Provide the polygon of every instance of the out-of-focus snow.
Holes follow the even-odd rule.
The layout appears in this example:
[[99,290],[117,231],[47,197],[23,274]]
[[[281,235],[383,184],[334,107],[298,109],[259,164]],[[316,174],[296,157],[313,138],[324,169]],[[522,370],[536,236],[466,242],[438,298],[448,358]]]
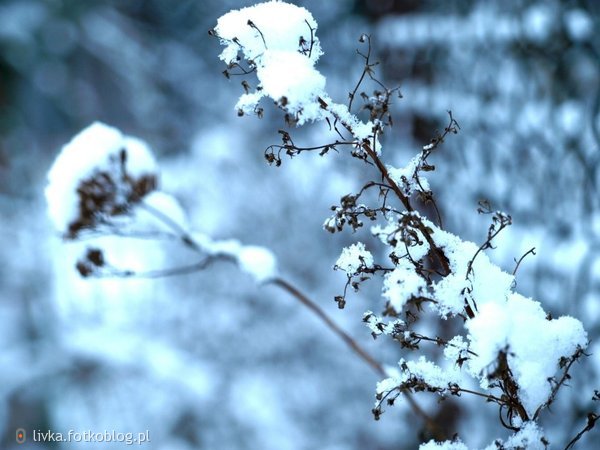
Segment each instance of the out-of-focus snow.
[[122,179],[122,164],[120,152],[124,149],[126,156],[126,166],[128,175],[135,178],[157,173],[157,164],[147,145],[142,141],[136,138],[124,135],[117,129],[99,122],[95,122],[83,130],[64,146],[48,173],[48,185],[45,191],[48,207],[48,214],[55,228],[62,232],[66,232],[70,224],[78,218],[80,213],[80,198],[77,191],[80,184],[101,171],[108,173],[115,182]]
[[188,231],[189,226],[186,213],[181,206],[177,199],[171,195],[161,191],[153,191],[142,200],[141,204],[133,209],[135,216],[134,222],[136,226],[146,231],[155,231],[173,232],[173,226],[174,226],[184,231]]
[[564,17],[565,25],[569,36],[575,41],[585,41],[594,33],[594,21],[587,12],[581,9],[574,9],[567,12]]
[[556,23],[556,11],[551,4],[538,3],[531,6],[525,11],[524,20],[522,25],[525,35],[534,41],[541,42],[546,41],[552,33],[552,28]]
[[274,254],[267,248],[258,246],[244,246],[239,241],[234,239],[224,240],[214,240],[208,236],[202,233],[194,233],[193,236],[195,242],[205,251],[209,254],[215,256],[221,256],[232,259],[237,263],[239,268],[253,277],[257,283],[264,283],[277,277],[278,273],[277,260]]
[[241,269],[247,273],[253,276],[257,283],[262,283],[270,280],[276,277],[277,273],[277,262],[275,257],[272,252],[264,247],[256,246],[244,246],[237,254],[237,260]]

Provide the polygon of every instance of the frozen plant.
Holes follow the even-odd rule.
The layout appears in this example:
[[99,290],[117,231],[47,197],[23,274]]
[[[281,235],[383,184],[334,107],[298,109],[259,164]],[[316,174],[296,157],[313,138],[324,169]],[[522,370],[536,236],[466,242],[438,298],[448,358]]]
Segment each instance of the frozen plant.
[[124,135],[118,130],[97,122],[85,129],[64,146],[48,174],[49,183],[45,191],[48,204],[48,213],[55,227],[68,237],[75,238],[83,229],[95,227],[122,213],[126,205],[137,202],[156,188],[157,178],[157,166],[153,156],[144,142],[135,138]]
[[[361,35],[359,41],[365,46],[363,71],[346,104],[338,103],[327,94],[325,77],[315,68],[322,51],[317,35],[318,24],[306,9],[276,0],[225,14],[211,33],[226,47],[220,57],[226,64],[225,77],[242,76],[244,92],[235,107],[239,115],[263,113],[263,103],[270,100],[283,111],[286,124],[290,127],[325,122],[333,134],[331,141],[319,146],[299,146],[289,131],[280,129],[281,143],[267,147],[264,154],[267,162],[280,166],[285,158],[316,150],[322,157],[332,151],[349,155],[362,164],[370,179],[356,192],[343,195],[323,225],[332,234],[349,227],[354,232],[370,222],[372,239],[343,248],[334,268],[348,275],[343,293],[335,298],[340,309],[346,304],[348,289],[358,290],[363,283],[377,275],[382,278],[382,313],[366,312],[362,318],[376,339],[383,335],[399,343],[407,352],[394,369],[385,369],[330,320],[314,302],[278,274],[276,257],[266,248],[243,245],[236,240],[218,241],[192,231],[176,199],[159,190],[158,167],[147,145],[106,125],[95,122],[64,147],[49,172],[46,192],[51,220],[66,239],[79,239],[92,235],[138,236],[174,239],[197,254],[198,260],[186,266],[140,272],[114,264],[101,248],[90,246],[76,266],[82,276],[160,277],[201,270],[216,260],[230,260],[260,283],[271,283],[285,290],[310,309],[380,375],[373,414],[379,419],[385,405],[393,405],[397,398],[405,399],[425,421],[431,435],[444,442],[428,441],[421,449],[466,449],[466,445],[457,438],[449,442],[414,400],[413,393],[427,391],[442,399],[469,394],[497,406],[502,424],[513,432],[506,440],[495,439],[488,449],[547,448],[548,442],[538,423],[542,412],[550,406],[569,378],[569,371],[587,347],[587,335],[579,321],[571,317],[551,318],[538,303],[515,292],[515,269],[511,274],[494,265],[486,255],[497,235],[511,223],[511,217],[482,202],[479,212],[492,218],[485,241],[478,245],[446,232],[426,175],[436,169],[430,160],[447,137],[460,129],[451,112],[447,126],[402,167],[387,165],[379,137],[391,126],[390,103],[401,95],[397,89],[389,89],[375,77],[369,35]],[[427,315],[450,324],[453,335],[445,338],[421,332],[419,326]],[[427,343],[443,348],[443,358],[431,361],[421,350]],[[590,412],[588,423],[568,444],[568,448],[593,427],[599,415]],[[363,84],[369,81],[375,85],[373,92],[364,92]],[[255,75],[253,90],[248,77]],[[423,214],[426,205],[433,214]]]
[[265,248],[254,246],[245,246],[236,240],[216,241],[200,233],[191,233],[184,212],[175,198],[159,190],[158,166],[148,145],[140,139],[124,135],[118,129],[96,121],[83,130],[64,146],[49,171],[46,192],[49,216],[55,227],[65,239],[73,240],[91,236],[114,235],[126,237],[175,238],[202,256],[198,261],[190,265],[141,273],[112,265],[101,248],[89,247],[75,266],[83,277],[93,276],[156,277],[185,273],[202,269],[217,259],[231,260],[260,284],[277,277],[277,263],[273,254]]
[[[64,240],[94,242],[88,245],[74,266],[82,278],[155,278],[173,276],[201,271],[218,260],[232,262],[243,272],[251,276],[258,285],[271,284],[289,294],[314,314],[364,361],[381,376],[386,375],[383,367],[343,330],[313,301],[279,273],[277,258],[268,248],[244,244],[235,239],[215,240],[205,234],[193,231],[182,208],[174,197],[160,190],[158,167],[148,145],[139,139],[124,135],[116,128],[97,122],[85,128],[63,147],[49,170],[46,191],[49,218]],[[115,255],[115,246],[107,245],[103,237],[165,241],[174,241],[194,253],[196,261],[182,266],[133,269],[131,261],[127,262]],[[150,259],[150,265],[162,263]]]
[[[389,104],[400,95],[397,89],[389,89],[375,77],[369,36],[363,34],[359,40],[368,48],[359,54],[364,60],[364,69],[359,81],[349,95],[348,104],[337,103],[327,94],[324,77],[314,66],[323,53],[317,35],[318,24],[306,9],[278,1],[272,1],[224,14],[210,34],[218,37],[225,48],[219,57],[227,64],[226,77],[242,76],[244,91],[236,106],[239,115],[254,113],[263,116],[262,102],[267,98],[283,111],[287,125],[298,126],[311,122],[326,122],[334,135],[332,141],[319,146],[305,147],[297,144],[289,131],[279,130],[282,142],[265,149],[265,160],[278,166],[285,155],[293,157],[307,151],[317,151],[322,157],[332,150],[359,159],[372,178],[357,192],[344,195],[323,227],[333,233],[348,227],[355,231],[370,222],[373,239],[367,243],[359,242],[343,250],[334,268],[346,272],[348,280],[343,294],[335,297],[339,307],[344,308],[348,286],[358,291],[360,284],[378,274],[383,278],[383,314],[367,311],[363,318],[375,337],[386,335],[408,350],[419,351],[423,344],[430,343],[442,347],[444,358],[440,361],[431,361],[422,356],[400,360],[398,371],[390,374],[377,385],[374,415],[379,418],[385,405],[392,405],[399,396],[425,391],[434,393],[442,399],[470,393],[498,406],[501,424],[515,433],[506,440],[495,440],[488,449],[546,448],[549,444],[538,424],[541,413],[550,406],[568,379],[572,364],[582,356],[587,345],[587,335],[580,321],[572,317],[552,318],[539,303],[514,291],[516,269],[510,274],[492,263],[484,251],[492,247],[494,238],[511,223],[511,217],[482,201],[478,212],[492,217],[486,240],[480,245],[466,241],[444,230],[435,200],[425,174],[436,169],[430,160],[448,135],[458,132],[459,126],[450,112],[448,125],[403,167],[393,167],[385,162],[379,138],[392,123]],[[446,339],[419,333],[416,326],[425,313],[453,323],[457,335]],[[428,442],[421,449],[466,449],[465,445],[457,439],[442,443]],[[372,93],[358,92],[367,79],[377,86]],[[427,204],[435,214],[431,219],[421,212]],[[253,93],[247,76],[256,75],[256,87]],[[372,254],[386,254],[385,258],[378,263]],[[591,428],[598,416],[593,414],[586,428]],[[353,112],[354,102],[360,98],[362,105]],[[580,432],[569,445],[575,444]]]

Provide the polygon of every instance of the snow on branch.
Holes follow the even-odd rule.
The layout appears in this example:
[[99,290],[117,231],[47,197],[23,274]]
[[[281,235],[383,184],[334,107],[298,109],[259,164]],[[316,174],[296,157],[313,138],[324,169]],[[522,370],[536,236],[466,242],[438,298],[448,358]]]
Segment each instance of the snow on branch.
[[156,162],[147,145],[139,139],[124,135],[118,130],[99,122],[95,122],[75,136],[61,151],[48,173],[48,185],[45,192],[48,205],[48,214],[56,229],[68,238],[75,238],[82,230],[92,228],[105,219],[123,213],[128,205],[139,201],[157,187],[158,177]]
[[[335,139],[320,146],[305,147],[296,143],[289,131],[280,129],[281,144],[271,145],[264,151],[267,162],[280,166],[283,155],[294,157],[305,151],[317,151],[322,157],[333,150],[365,162],[373,178],[357,192],[343,195],[323,227],[333,233],[348,227],[354,232],[370,221],[373,243],[359,242],[343,249],[334,267],[347,273],[348,279],[343,294],[334,297],[340,308],[345,306],[348,285],[357,291],[362,283],[379,274],[382,278],[383,315],[392,317],[388,322],[369,310],[363,318],[375,338],[385,335],[398,342],[408,351],[418,351],[428,343],[443,347],[443,359],[433,362],[420,355],[415,359],[403,358],[399,364],[399,371],[378,383],[374,413],[376,419],[399,396],[420,392],[437,393],[442,399],[467,394],[478,396],[499,406],[501,424],[516,433],[506,441],[496,440],[489,449],[545,448],[547,443],[537,423],[540,413],[551,404],[569,376],[568,372],[587,346],[587,335],[580,321],[571,317],[550,318],[539,303],[515,292],[515,277],[491,262],[485,252],[493,248],[493,241],[512,221],[511,217],[484,202],[480,212],[492,217],[486,238],[482,244],[466,241],[444,230],[433,192],[424,174],[436,170],[429,158],[436,154],[447,137],[461,129],[450,111],[448,125],[420,149],[405,167],[396,168],[384,162],[379,137],[393,123],[389,109],[396,89],[389,89],[375,77],[370,36],[362,35],[359,40],[368,50],[357,52],[364,61],[363,72],[346,105],[334,101],[325,90],[325,78],[313,67],[322,52],[316,35],[317,23],[305,9],[276,0],[229,13],[219,19],[214,32],[226,47],[220,58],[227,63],[226,76],[244,60],[250,69],[241,71],[244,76],[256,71],[259,84],[255,92],[243,94],[236,107],[243,113],[254,112],[261,118],[263,112],[257,102],[263,97],[270,97],[285,114],[285,124],[299,126],[311,121],[326,121]],[[455,320],[461,332],[448,339],[427,335],[412,328],[428,310],[439,320]],[[422,450],[447,449],[466,450],[462,442],[456,440],[442,443],[431,442],[421,445]],[[354,100],[363,101],[361,111],[369,111],[368,120],[352,112]],[[433,219],[419,213],[423,204],[432,205],[436,215]],[[367,81],[376,87],[371,95],[359,91]],[[377,193],[375,202],[364,200],[365,192]],[[474,380],[479,390],[470,387]]]
[[[306,9],[278,1],[273,1],[231,12],[220,18],[213,32],[220,38],[225,47],[220,57],[228,66],[224,73],[229,77],[233,74],[232,70],[241,69],[243,74],[255,71],[260,84],[254,92],[247,92],[241,96],[236,106],[240,114],[257,112],[259,101],[264,97],[269,97],[297,117],[299,125],[308,120],[316,120],[323,116],[317,99],[324,94],[325,78],[313,67],[322,53],[319,41],[315,34],[317,27],[316,21]],[[244,62],[248,65],[248,70],[241,67]]]
[[[266,161],[280,166],[283,154],[292,157],[311,150],[324,157],[332,150],[358,160],[372,178],[357,192],[345,193],[323,225],[328,232],[339,232],[348,227],[354,232],[370,222],[371,240],[344,247],[334,267],[345,272],[348,278],[343,294],[334,297],[341,309],[345,306],[348,286],[356,290],[379,274],[382,280],[381,316],[368,310],[362,318],[375,338],[386,337],[400,344],[405,353],[395,369],[387,371],[335,326],[314,303],[278,276],[276,257],[266,248],[243,245],[235,240],[217,241],[191,230],[176,199],[158,190],[158,167],[148,145],[100,122],[90,125],[64,146],[49,172],[46,193],[49,216],[55,227],[68,239],[79,239],[85,234],[114,234],[124,236],[159,236],[174,239],[194,251],[199,260],[190,265],[142,273],[115,267],[100,248],[89,248],[76,266],[82,276],[158,277],[201,270],[216,260],[232,261],[258,283],[272,282],[288,291],[315,312],[383,377],[377,385],[373,415],[377,418],[400,397],[413,401],[411,395],[426,391],[443,399],[469,394],[496,405],[502,425],[514,433],[506,440],[495,440],[488,449],[543,449],[548,443],[537,423],[541,412],[549,407],[569,378],[569,371],[587,347],[587,335],[580,321],[568,316],[553,319],[539,303],[516,292],[515,276],[492,263],[487,255],[497,235],[512,223],[510,216],[487,205],[479,211],[493,218],[482,244],[466,241],[444,229],[435,198],[425,174],[436,170],[431,161],[446,138],[461,129],[450,112],[448,124],[417,152],[403,168],[385,163],[379,138],[393,123],[389,107],[399,90],[387,88],[375,75],[370,36],[361,35],[363,71],[346,104],[334,101],[325,90],[326,78],[314,67],[323,53],[316,33],[318,24],[306,9],[276,0],[224,14],[212,32],[225,47],[220,57],[226,64],[225,76],[257,76],[254,91],[247,80],[241,81],[244,91],[236,106],[239,114],[263,113],[260,101],[269,97],[284,114],[285,124],[295,126],[324,120],[334,137],[321,146],[299,146],[288,131],[279,129],[281,142],[265,149]],[[432,322],[453,321],[452,336],[444,337],[424,332],[415,325],[428,313]],[[424,443],[420,450],[462,450],[467,448],[459,439]],[[421,349],[429,344],[443,348],[440,358],[429,360]],[[433,219],[419,212],[432,205]],[[374,85],[372,92],[361,91],[365,82]],[[363,101],[359,112],[353,112],[354,101]]]
[[[526,422],[520,430],[511,436],[505,442],[501,439],[497,439],[482,450],[545,450],[548,446],[548,442],[545,438],[541,429],[533,422]],[[468,450],[468,447],[458,439],[457,440],[438,442],[432,440],[424,444],[420,445],[419,450]]]
[[76,135],[60,152],[48,173],[48,184],[45,192],[48,205],[48,214],[56,229],[69,239],[78,239],[84,235],[94,237],[105,235],[114,235],[123,237],[164,238],[177,239],[203,257],[191,265],[141,272],[119,267],[112,263],[101,248],[90,246],[76,263],[76,268],[82,277],[125,277],[154,278],[181,274],[201,270],[215,260],[222,259],[235,262],[242,271],[248,273],[258,283],[264,283],[277,277],[277,262],[275,257],[267,248],[256,246],[246,246],[237,241],[215,241],[207,236],[197,233],[191,234],[185,213],[175,198],[168,194],[158,190],[158,166],[148,145],[134,137],[124,135],[117,129],[96,121]]

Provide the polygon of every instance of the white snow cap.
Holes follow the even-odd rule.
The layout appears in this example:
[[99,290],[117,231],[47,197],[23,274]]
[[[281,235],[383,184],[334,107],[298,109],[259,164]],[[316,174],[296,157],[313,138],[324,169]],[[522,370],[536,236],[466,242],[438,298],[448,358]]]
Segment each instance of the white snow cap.
[[[78,190],[82,183],[90,180],[99,173],[104,173],[110,177],[116,188],[117,194],[126,195],[125,189],[130,189],[123,180],[123,166],[132,184],[146,176],[156,180],[157,172],[157,164],[148,146],[142,141],[136,138],[124,135],[117,129],[96,121],[83,130],[64,146],[48,172],[48,185],[45,191],[48,207],[48,215],[57,230],[66,233],[71,225],[81,216],[81,199]],[[125,201],[125,198],[116,198],[118,202]]]
[[391,306],[397,311],[401,311],[405,305],[407,301],[414,297],[418,297],[425,294],[426,281],[416,273],[414,269],[406,259],[400,260],[395,269],[384,276],[382,292],[382,296],[389,301]]
[[[314,34],[318,26],[311,13],[303,7],[299,7],[289,3],[273,0],[237,10],[232,10],[218,19],[215,31],[226,47],[219,57],[227,63],[235,61],[241,46],[247,59],[255,61],[264,55],[265,49],[292,52],[298,52],[301,36],[310,46],[311,28],[313,29],[313,45],[312,50],[308,56],[311,61],[316,62],[322,53],[319,41]],[[238,40],[239,44],[235,43],[233,39]],[[247,22],[253,22],[253,26]]]
[[361,267],[369,268],[373,267],[373,256],[369,251],[365,249],[365,245],[361,242],[351,245],[350,247],[344,248],[334,267],[344,270],[350,277],[356,274]]
[[478,355],[469,359],[468,366],[473,375],[483,375],[481,382],[485,385],[485,375],[488,367],[492,367],[500,351],[507,350],[507,357],[510,368],[519,387],[519,395],[529,416],[532,417],[536,411],[548,398],[554,385],[547,381],[557,373],[560,358],[569,358],[580,348],[587,347],[587,335],[580,321],[572,317],[566,316],[549,320],[539,303],[513,292],[506,301],[491,302],[480,305],[478,314],[465,324],[469,331],[470,349]]
[[451,441],[437,442],[433,440],[420,445],[418,450],[468,450],[467,446],[459,440],[455,441]]
[[291,113],[299,113],[299,125],[308,120],[317,120],[322,114],[317,100],[318,96],[324,96],[325,78],[313,67],[322,53],[319,41],[315,34],[318,25],[312,15],[304,8],[280,1],[271,1],[238,10],[233,10],[219,18],[215,30],[225,48],[219,58],[228,64],[238,62],[238,52],[242,52],[243,59],[255,66],[260,86],[256,91],[241,96],[235,108],[246,113],[252,113],[261,99],[266,96],[279,103],[285,96],[285,108]]
[[241,269],[252,276],[257,283],[263,283],[273,279],[277,276],[277,262],[275,257],[272,252],[264,247],[256,246],[244,246],[237,254],[238,263]]
[[[500,447],[507,450],[520,450],[524,449],[531,450],[547,450],[547,447],[544,442],[543,430],[534,422],[526,422],[521,429],[521,430],[512,435],[504,442],[499,438],[482,450],[496,450]],[[467,446],[459,440],[439,442],[433,440],[420,445],[419,450],[469,450]]]
[[428,180],[423,176],[421,172],[417,171],[418,166],[421,161],[421,156],[416,154],[404,168],[397,168],[387,165],[388,172],[393,181],[402,188],[405,195],[409,196],[416,191],[431,191]]
[[193,236],[196,243],[204,250],[211,255],[217,256],[221,255],[234,259],[241,270],[252,276],[257,283],[265,283],[276,278],[278,274],[277,260],[274,254],[268,249],[264,247],[251,245],[247,246],[242,245],[239,241],[233,239],[229,240],[214,240],[205,234],[199,233],[194,233]]
[[435,230],[433,237],[448,259],[452,273],[434,284],[435,299],[439,302],[432,306],[443,317],[460,313],[464,307],[464,288],[471,287],[471,299],[477,311],[474,317],[464,322],[468,333],[469,349],[478,355],[469,355],[467,366],[471,375],[478,378],[482,387],[487,388],[489,371],[493,371],[499,352],[507,352],[508,363],[519,387],[519,395],[529,416],[533,416],[535,412],[549,397],[552,387],[548,379],[554,376],[559,368],[559,359],[572,357],[578,349],[587,347],[587,335],[580,320],[567,316],[548,321],[546,314],[539,303],[512,291],[514,277],[493,264],[485,253],[481,252],[474,261],[469,281],[465,278],[469,264],[478,249],[476,245],[435,227],[431,222],[426,221],[427,226]]
[[[499,354],[504,352],[519,390],[519,396],[529,417],[534,417],[537,410],[547,402],[551,394],[553,386],[551,379],[557,375],[561,361],[570,359],[581,349],[586,348],[588,338],[581,322],[573,317],[566,316],[550,320],[540,304],[513,291],[514,276],[502,270],[492,262],[484,252],[478,252],[478,246],[441,229],[426,219],[421,219],[424,225],[432,231],[432,237],[438,248],[442,249],[452,273],[428,286],[423,278],[418,276],[408,259],[402,257],[396,264],[395,269],[384,276],[382,295],[399,313],[411,297],[423,295],[435,299],[428,305],[444,319],[464,313],[466,293],[468,288],[468,299],[474,311],[474,316],[465,321],[466,336],[458,335],[451,339],[452,346],[446,346],[445,357],[453,361],[466,356],[466,364],[462,367],[486,389],[490,388],[488,375],[495,371]],[[365,251],[362,244],[344,250],[337,265],[353,274],[360,266],[360,255]],[[373,227],[373,233],[385,242],[394,227]],[[413,253],[417,256],[424,256],[423,249],[417,247]],[[387,379],[386,387],[397,385],[397,380]],[[367,259],[372,265],[372,258],[369,253]]]
[[454,367],[442,368],[432,362],[427,360],[423,355],[417,361],[408,361],[402,358],[398,363],[403,369],[395,375],[378,383],[377,388],[377,393],[385,393],[405,382],[410,378],[416,377],[431,386],[445,388],[450,383],[454,383],[458,384],[460,381],[460,373],[458,369]]

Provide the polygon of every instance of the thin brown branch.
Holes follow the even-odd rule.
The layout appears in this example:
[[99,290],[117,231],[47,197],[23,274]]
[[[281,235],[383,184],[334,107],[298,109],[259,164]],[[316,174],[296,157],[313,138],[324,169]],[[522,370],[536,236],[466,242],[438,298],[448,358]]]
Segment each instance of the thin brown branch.
[[[379,171],[382,177],[396,195],[402,204],[408,212],[415,212],[408,197],[404,194],[398,185],[390,175],[385,165],[366,140],[362,144],[363,149],[371,159]],[[441,249],[437,246],[432,237],[429,229],[419,219],[417,227],[427,241],[430,247],[435,254],[444,271],[444,275],[449,275],[451,271],[448,260]],[[353,130],[351,126],[343,121],[340,117],[329,109],[327,103],[323,99],[319,98],[319,102],[322,108],[327,110],[353,135]]]
[[381,377],[386,377],[387,375],[381,364],[374,359],[351,337],[344,331],[314,302],[289,282],[281,278],[277,278],[271,281],[271,283],[283,289],[299,301],[310,310],[325,323],[325,325],[339,337],[364,361]]
[[535,251],[535,247],[533,247],[530,249],[520,257],[518,261],[516,260],[515,259],[516,265],[512,273],[513,276],[517,274],[516,273],[521,263],[527,255],[532,254],[532,255],[536,255]]
[[184,266],[175,267],[171,268],[137,272],[132,270],[126,270],[112,269],[95,273],[94,276],[98,278],[112,278],[116,277],[121,278],[152,279],[163,278],[173,276],[178,276],[198,272],[204,270],[214,262],[218,260],[227,261],[232,260],[222,255],[210,256],[197,263]]
[[365,60],[365,64],[361,75],[356,85],[353,90],[349,95],[349,100],[348,109],[351,113],[352,104],[356,94],[366,75],[370,68],[370,63],[371,45],[370,36],[363,34],[360,39],[361,42],[364,42],[365,38],[368,42],[368,48],[367,55],[364,55],[357,51],[358,54],[362,56]]
[[[287,281],[281,278],[276,278],[269,282],[286,291],[311,311],[335,334],[340,338],[365,362],[381,377],[387,377],[388,375],[382,365],[377,361],[350,336],[335,323],[320,307],[297,288]],[[403,392],[409,404],[414,412],[423,419],[428,429],[437,439],[445,439],[444,433],[431,417],[421,408],[412,396],[410,392]]]
[[559,380],[555,380],[555,383],[548,398],[548,400],[538,407],[533,416],[533,420],[537,420],[541,411],[544,409],[549,407],[554,401],[561,387],[566,384],[571,377],[569,373],[572,366],[581,356],[585,354],[583,348],[578,348],[576,352],[569,358],[565,358],[560,360],[560,367],[564,370]]
[[[365,362],[381,377],[387,377],[387,373],[381,364],[377,361],[350,336],[337,325],[320,307],[297,288],[287,281],[281,278],[275,278],[269,282],[286,291],[300,302],[317,316],[331,330],[340,338]],[[186,230],[168,216],[161,211],[142,202],[143,207],[173,230],[178,235],[181,242],[186,246],[197,252],[204,252],[199,244],[188,234]],[[404,392],[406,398],[410,406],[415,413],[424,420],[426,427],[437,439],[442,440],[446,438],[445,434],[432,418],[424,411],[412,396],[410,392]],[[205,267],[214,261],[215,257],[207,257],[205,260],[194,266],[190,266],[189,271],[198,270],[198,267]]]
[[564,450],[569,450],[574,447],[575,444],[580,440],[583,435],[593,429],[596,423],[600,419],[600,415],[593,413],[589,413],[587,417],[587,421],[586,425],[567,445]]
[[199,253],[204,253],[204,251],[201,247],[189,234],[183,227],[161,211],[153,207],[142,201],[139,205],[148,212],[154,216],[161,221],[175,232],[179,238],[182,243],[187,247]]
[[465,393],[481,397],[486,399],[489,401],[494,402],[499,404],[503,404],[504,402],[505,401],[491,394],[488,394],[468,389],[460,387],[461,386],[454,386],[453,388],[454,392],[461,393]]
[[247,25],[256,30],[259,34],[263,42],[266,51],[267,47],[268,48],[263,34],[261,30],[251,21],[253,20],[248,19],[247,24]]

